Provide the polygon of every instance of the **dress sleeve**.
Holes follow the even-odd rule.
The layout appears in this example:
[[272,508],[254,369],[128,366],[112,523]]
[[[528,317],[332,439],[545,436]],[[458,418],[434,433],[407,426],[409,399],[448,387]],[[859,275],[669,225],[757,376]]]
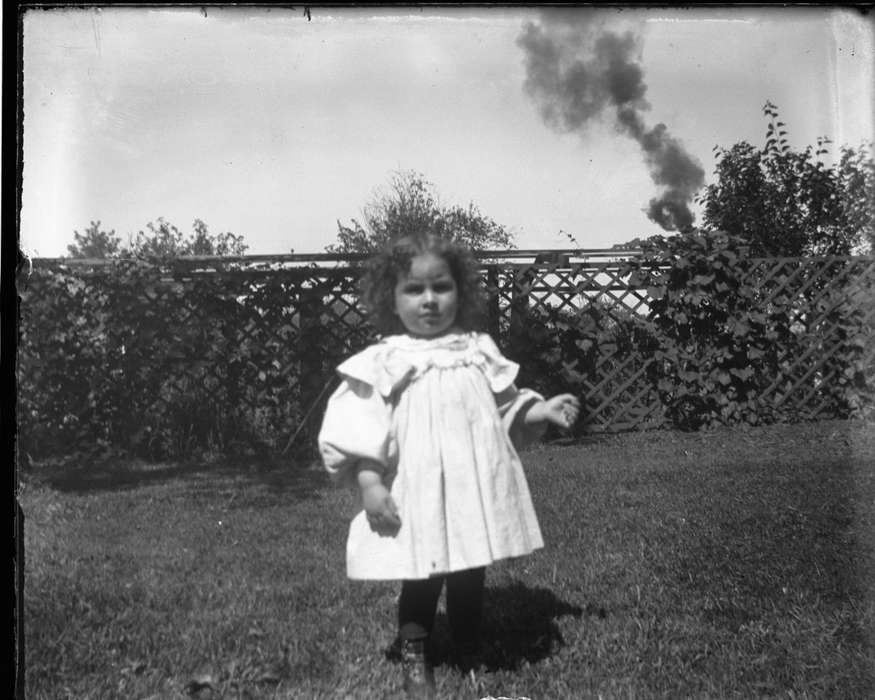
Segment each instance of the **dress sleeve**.
[[368,381],[367,373],[358,370],[368,365],[367,357],[359,357],[353,363],[340,365],[341,384],[329,398],[318,438],[319,451],[325,468],[334,479],[343,484],[355,484],[357,464],[362,460],[368,460],[381,466],[385,472],[394,465],[395,447],[390,428],[391,410],[385,398],[373,383]]
[[543,400],[543,396],[537,392],[527,388],[519,389],[514,385],[512,385],[496,396],[496,403],[504,426],[514,446],[519,449],[536,441],[542,437],[546,429],[546,423],[527,424],[524,419],[527,411],[534,404]]
[[541,438],[546,428],[546,424],[527,425],[524,420],[525,413],[533,404],[543,400],[542,395],[530,389],[518,389],[515,382],[519,369],[518,364],[504,357],[491,337],[486,334],[478,334],[477,345],[485,360],[484,370],[496,399],[496,403],[504,425],[515,447],[521,448]]
[[476,339],[477,347],[484,361],[484,371],[493,393],[498,394],[512,386],[519,371],[519,365],[504,356],[490,336],[484,333],[478,333]]

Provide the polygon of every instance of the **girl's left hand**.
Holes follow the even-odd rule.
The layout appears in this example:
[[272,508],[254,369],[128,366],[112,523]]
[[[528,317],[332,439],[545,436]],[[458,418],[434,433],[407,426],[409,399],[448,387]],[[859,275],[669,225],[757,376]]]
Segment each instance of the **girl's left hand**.
[[559,427],[563,429],[570,429],[579,417],[580,407],[580,402],[578,398],[571,394],[561,394],[545,400],[544,413],[545,418]]

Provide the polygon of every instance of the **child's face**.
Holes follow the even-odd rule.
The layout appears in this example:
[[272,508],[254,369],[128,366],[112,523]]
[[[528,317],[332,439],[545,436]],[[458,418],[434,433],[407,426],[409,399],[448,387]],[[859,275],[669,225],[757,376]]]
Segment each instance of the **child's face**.
[[405,328],[411,335],[423,337],[432,337],[440,335],[450,329],[455,321],[458,304],[458,292],[455,280],[448,265],[444,259],[431,253],[426,253],[412,258],[410,268],[407,274],[400,277],[395,287],[395,310]]

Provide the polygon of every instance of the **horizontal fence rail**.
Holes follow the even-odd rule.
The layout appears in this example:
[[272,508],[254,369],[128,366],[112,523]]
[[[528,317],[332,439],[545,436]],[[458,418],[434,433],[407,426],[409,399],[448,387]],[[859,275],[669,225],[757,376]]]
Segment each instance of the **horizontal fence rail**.
[[[357,295],[362,256],[319,255],[179,259],[168,261],[35,259],[21,269],[19,284],[22,300],[19,386],[22,433],[31,450],[72,436],[172,453],[206,442],[226,450],[237,442],[283,448],[293,437],[311,445],[337,364],[375,339]],[[510,358],[521,362],[519,383],[547,393],[573,390],[585,405],[580,431],[611,432],[667,426],[666,400],[656,380],[661,339],[654,333],[649,290],[631,285],[627,265],[639,252],[614,250],[482,251],[478,255],[487,312],[484,326]],[[771,374],[760,382],[756,399],[774,418],[808,420],[862,411],[866,406],[850,405],[835,390],[849,373],[845,361],[848,343],[856,344],[871,387],[875,360],[875,319],[870,295],[875,286],[875,257],[753,259],[747,262],[743,275],[759,289],[757,303],[771,314],[785,311],[792,333],[776,342]]]

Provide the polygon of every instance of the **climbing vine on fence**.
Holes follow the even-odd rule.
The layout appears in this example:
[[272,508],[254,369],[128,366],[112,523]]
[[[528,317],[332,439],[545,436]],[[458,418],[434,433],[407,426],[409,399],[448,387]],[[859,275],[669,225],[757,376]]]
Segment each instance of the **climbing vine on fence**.
[[[720,232],[697,232],[647,241],[642,254],[607,262],[557,260],[535,263],[483,263],[484,291],[488,297],[488,328],[505,352],[522,366],[518,382],[546,393],[573,391],[584,401],[585,414],[576,431],[626,430],[669,425],[691,429],[723,424],[801,420],[864,414],[872,409],[875,350],[875,258],[751,258],[742,241]],[[198,450],[283,449],[308,413],[313,417],[300,439],[311,447],[325,394],[338,362],[375,339],[358,299],[356,265],[287,267],[262,260],[120,260],[91,265],[47,262],[22,271],[19,355],[19,445],[33,457],[85,448],[113,446],[155,458],[187,456]]]
[[861,269],[850,259],[751,259],[744,240],[719,231],[697,231],[669,238],[655,237],[645,244],[642,256],[628,260],[623,271],[629,274],[629,284],[645,288],[650,299],[646,321],[652,337],[658,339],[648,373],[672,424],[691,429],[718,424],[757,423],[823,416],[847,416],[866,403],[868,377],[873,378],[864,350],[872,331],[863,296],[873,271],[871,261]]
[[[275,449],[302,415],[304,394],[330,374],[330,364],[351,350],[351,344],[313,331],[332,310],[321,305],[321,295],[304,271],[243,270],[239,264],[226,264],[221,271],[197,272],[170,262],[119,260],[90,269],[63,265],[36,269],[21,279],[21,313],[19,354],[20,442],[22,450],[34,455],[109,444],[157,458],[191,454],[194,450],[228,450],[240,446]],[[360,313],[346,321],[366,337],[368,332]],[[350,282],[348,273],[336,277],[341,284]],[[301,302],[311,291],[309,306]]]

